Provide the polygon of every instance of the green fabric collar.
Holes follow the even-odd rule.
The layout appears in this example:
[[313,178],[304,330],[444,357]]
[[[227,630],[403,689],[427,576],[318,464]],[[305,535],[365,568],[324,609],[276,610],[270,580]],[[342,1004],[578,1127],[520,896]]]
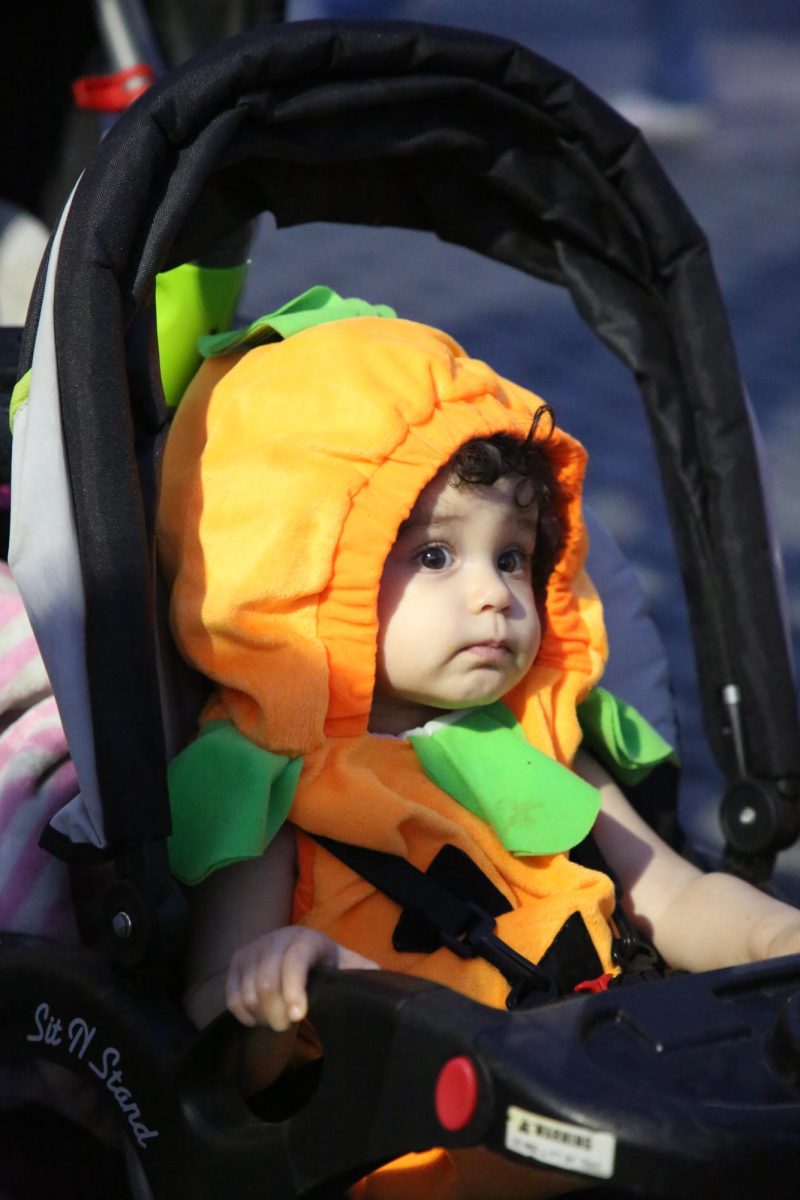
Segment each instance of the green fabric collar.
[[287,818],[302,767],[302,758],[292,759],[263,750],[244,737],[231,722],[220,720],[203,725],[198,735],[169,765],[168,780],[173,832],[167,843],[172,873],[184,884],[195,885],[222,866],[261,855]]
[[516,855],[547,855],[570,850],[591,831],[601,804],[599,792],[574,773],[529,744],[514,714],[501,702],[468,711],[461,717],[442,723],[434,721],[421,732],[407,735],[428,778],[490,826],[506,849]]
[[345,299],[329,288],[318,284],[273,312],[261,317],[245,328],[220,334],[204,336],[199,339],[199,351],[204,358],[216,357],[244,349],[285,339],[303,330],[323,323],[360,316],[372,316],[396,318],[396,312],[387,305],[374,305],[356,298]]
[[[413,731],[407,736],[428,778],[493,828],[503,845],[514,855],[543,855],[569,850],[589,833],[599,809],[599,793],[575,774],[531,746],[511,711],[501,703],[468,711],[452,720],[430,723],[425,732]],[[196,884],[223,865],[260,855],[288,817],[303,761],[271,753],[251,743],[228,721],[205,724],[198,737],[169,764],[169,788],[174,832],[168,843],[172,871],[183,883]],[[658,762],[675,758],[672,749],[633,708],[602,689],[595,689],[578,710],[587,745],[623,782],[638,781]]]
[[624,701],[600,687],[596,687],[578,707],[577,714],[582,729],[584,746],[601,761],[618,781],[626,785],[633,785],[642,781],[654,767],[664,762],[678,763],[676,751],[649,723],[638,711]]

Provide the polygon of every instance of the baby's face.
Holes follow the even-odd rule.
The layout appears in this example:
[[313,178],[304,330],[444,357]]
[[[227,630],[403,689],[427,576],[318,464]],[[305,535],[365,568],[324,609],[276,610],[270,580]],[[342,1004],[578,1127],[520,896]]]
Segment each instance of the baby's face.
[[399,734],[424,722],[440,712],[492,703],[507,693],[527,673],[538,651],[542,633],[531,584],[531,561],[536,539],[537,509],[519,509],[512,498],[517,478],[503,478],[491,486],[454,486],[441,474],[422,492],[408,520],[404,524],[384,567],[378,605],[379,631],[376,681],[369,726],[371,732]]

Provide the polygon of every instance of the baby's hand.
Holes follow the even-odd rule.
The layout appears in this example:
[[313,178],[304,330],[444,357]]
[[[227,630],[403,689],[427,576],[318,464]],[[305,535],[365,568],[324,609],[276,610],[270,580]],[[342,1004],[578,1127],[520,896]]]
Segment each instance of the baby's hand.
[[309,971],[317,965],[341,968],[377,969],[377,964],[341,946],[317,931],[299,926],[289,926],[271,932],[246,945],[236,952],[231,961],[226,981],[226,1006],[240,1022],[249,1027],[263,1024],[280,1033],[305,1017],[307,1010],[306,984]]

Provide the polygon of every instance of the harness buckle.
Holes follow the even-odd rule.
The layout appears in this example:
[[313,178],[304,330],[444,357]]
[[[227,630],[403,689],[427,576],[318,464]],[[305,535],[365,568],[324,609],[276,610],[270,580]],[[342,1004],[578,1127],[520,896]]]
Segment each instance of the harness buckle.
[[463,959],[481,957],[499,970],[510,985],[510,991],[505,1006],[510,1010],[545,1002],[557,998],[558,992],[556,980],[494,934],[495,922],[493,917],[475,904],[467,901],[468,917],[456,933],[441,931],[442,942],[459,957]]
[[613,939],[611,953],[613,962],[626,973],[638,975],[646,975],[659,972],[660,958],[655,948],[639,938],[633,928],[615,914],[615,921],[618,936]]
[[466,916],[461,923],[460,927],[453,932],[446,930],[439,931],[443,943],[460,958],[465,959],[477,957],[487,937],[491,937],[495,924],[494,918],[488,913],[473,902],[466,902],[463,907],[466,912]]

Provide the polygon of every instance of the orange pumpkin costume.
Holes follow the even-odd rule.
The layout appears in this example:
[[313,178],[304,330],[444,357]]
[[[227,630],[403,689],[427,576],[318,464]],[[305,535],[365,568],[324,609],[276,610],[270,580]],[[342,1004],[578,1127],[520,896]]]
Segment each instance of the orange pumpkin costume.
[[[535,857],[510,855],[489,827],[426,777],[410,743],[367,734],[375,667],[378,593],[384,560],[420,492],[459,447],[471,438],[502,432],[525,438],[541,400],[470,357],[444,333],[407,321],[361,317],[311,328],[280,343],[210,361],[198,374],[177,412],[165,452],[159,527],[162,555],[172,586],[171,613],[177,643],[189,662],[218,685],[204,717],[229,720],[245,738],[271,752],[304,759],[289,816],[298,831],[299,871],[293,917],[392,969],[437,980],[489,1004],[503,1006],[509,987],[496,970],[480,959],[460,960],[445,948],[426,955],[397,952],[391,941],[398,907],[306,836],[303,831],[401,855],[424,871],[446,843],[463,850],[506,897],[512,909],[498,918],[496,934],[537,962],[569,915],[581,912],[605,971],[614,971],[610,956],[613,889],[608,877],[573,864],[564,851]],[[582,738],[575,710],[602,672],[606,642],[599,599],[582,569],[586,540],[579,505],[586,454],[574,440],[556,428],[547,445],[569,501],[564,547],[547,589],[547,624],[538,656],[527,676],[504,698],[532,745],[568,767]],[[231,823],[236,821],[236,795],[225,797]],[[380,1172],[367,1185],[380,1195]],[[430,1176],[441,1187],[441,1161]]]

